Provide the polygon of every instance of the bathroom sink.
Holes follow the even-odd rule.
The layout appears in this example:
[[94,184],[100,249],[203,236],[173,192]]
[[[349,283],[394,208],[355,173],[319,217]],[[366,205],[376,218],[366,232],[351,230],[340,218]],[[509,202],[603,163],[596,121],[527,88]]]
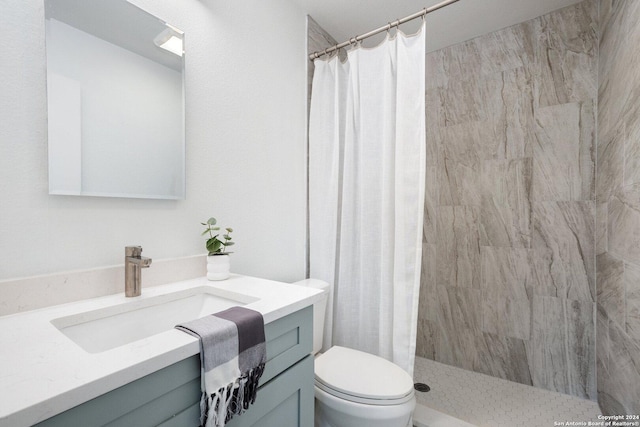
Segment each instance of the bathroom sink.
[[107,307],[58,318],[50,321],[56,328],[88,353],[99,353],[173,329],[176,324],[193,320],[235,306],[244,305],[257,301],[258,298],[204,286],[181,291],[129,301]]

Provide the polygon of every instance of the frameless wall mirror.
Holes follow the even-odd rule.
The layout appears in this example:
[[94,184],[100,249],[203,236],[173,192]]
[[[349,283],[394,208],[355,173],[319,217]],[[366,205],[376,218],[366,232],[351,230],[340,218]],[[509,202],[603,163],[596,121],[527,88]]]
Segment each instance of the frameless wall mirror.
[[124,0],[45,0],[47,66],[49,194],[164,199],[184,199],[185,191],[184,93],[183,89],[184,61],[183,32]]

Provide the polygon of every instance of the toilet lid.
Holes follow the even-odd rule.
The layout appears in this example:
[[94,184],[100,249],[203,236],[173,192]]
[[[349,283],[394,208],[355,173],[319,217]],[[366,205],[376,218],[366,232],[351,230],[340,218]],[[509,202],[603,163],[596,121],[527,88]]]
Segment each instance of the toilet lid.
[[381,400],[396,400],[405,398],[413,392],[413,382],[408,373],[390,361],[374,355],[343,347],[335,346],[315,359],[315,377],[317,382],[323,385],[325,390],[330,389],[358,398]]

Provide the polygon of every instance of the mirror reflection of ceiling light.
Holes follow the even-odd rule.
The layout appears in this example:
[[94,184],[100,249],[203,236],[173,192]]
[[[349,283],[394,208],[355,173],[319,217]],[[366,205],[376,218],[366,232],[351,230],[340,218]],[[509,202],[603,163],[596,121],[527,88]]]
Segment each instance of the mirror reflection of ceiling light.
[[167,28],[154,38],[155,45],[172,53],[179,56],[183,56],[183,32],[167,24]]

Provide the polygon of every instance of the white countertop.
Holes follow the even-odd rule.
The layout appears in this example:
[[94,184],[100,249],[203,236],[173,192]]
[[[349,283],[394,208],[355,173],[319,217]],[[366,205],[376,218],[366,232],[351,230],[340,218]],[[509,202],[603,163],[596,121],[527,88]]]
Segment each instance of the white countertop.
[[[177,330],[170,330],[100,353],[87,353],[51,324],[53,319],[130,302],[133,298],[125,298],[124,293],[71,303],[0,317],[0,427],[30,426],[130,382],[198,353],[200,348],[197,339]],[[321,291],[311,288],[251,277],[232,275],[228,280],[215,282],[202,278],[143,289],[138,300],[196,287],[207,286],[248,295],[259,300],[245,306],[262,313],[266,324],[313,304],[320,298]]]

